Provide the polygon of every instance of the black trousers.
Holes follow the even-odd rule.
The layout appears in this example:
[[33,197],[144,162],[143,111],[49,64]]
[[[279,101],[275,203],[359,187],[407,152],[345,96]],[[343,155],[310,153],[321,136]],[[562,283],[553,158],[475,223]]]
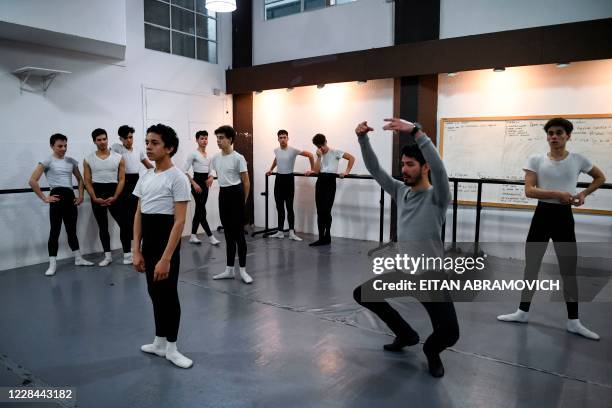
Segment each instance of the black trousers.
[[317,222],[319,235],[320,239],[325,238],[330,238],[330,233],[332,221],[332,217],[331,213],[335,198],[336,188],[336,174],[332,173],[320,173],[317,179],[315,190],[315,199],[317,211]]
[[192,226],[191,233],[195,235],[200,224],[203,228],[207,236],[211,236],[212,234],[206,218],[207,215],[206,210],[206,206],[209,190],[206,184],[206,180],[208,179],[208,173],[200,173],[194,172],[193,180],[202,188],[202,193],[197,193],[192,186],[191,191],[195,201],[195,213],[192,222]]
[[294,219],[295,219],[293,207],[294,194],[295,186],[293,174],[277,174],[275,179],[274,192],[274,197],[276,205],[278,220],[278,230],[283,232],[285,219],[285,206],[287,211],[287,218],[290,230],[294,230]]
[[[120,239],[122,244],[123,252],[126,253],[131,251],[131,238],[130,228],[125,226],[120,200],[118,200],[110,206],[102,206],[92,201],[92,209],[99,228],[99,235],[104,251],[108,253],[111,249],[110,244],[110,236],[108,230],[108,219],[107,212],[110,212],[112,216],[120,227]],[[117,183],[93,183],[93,188],[97,197],[105,199],[113,196],[117,187]]]
[[[552,238],[559,266],[568,316],[569,319],[578,319],[578,288],[576,276],[577,258],[577,250],[573,215],[571,205],[566,205],[542,202],[538,202],[529,230],[525,251],[526,264],[525,268],[524,279],[529,280],[538,279],[541,263],[549,242]],[[534,293],[533,290],[524,289],[522,293],[521,302],[519,308],[528,313]]]
[[125,184],[120,197],[121,216],[123,220],[123,224],[126,229],[126,234],[129,233],[130,240],[133,239],[133,230],[134,218],[138,203],[138,198],[132,194],[139,178],[139,174],[131,174],[125,173]]
[[181,311],[177,288],[180,263],[180,240],[172,256],[170,264],[170,272],[168,278],[160,281],[153,282],[155,266],[162,256],[167,244],[174,222],[174,216],[165,214],[141,214],[142,252],[144,259],[148,292],[152,302],[154,315],[156,336],[165,338],[170,342],[176,342],[179,328]]
[[227,266],[233,267],[235,262],[236,248],[238,249],[239,263],[240,267],[246,267],[246,260],[247,246],[244,234],[245,206],[244,199],[244,192],[242,184],[220,188],[219,197],[219,209],[221,222],[224,230],[226,245]]
[[[459,328],[454,305],[447,291],[426,294],[418,299],[428,313],[434,332],[425,340],[424,349],[430,352],[438,353],[455,344],[459,338]],[[353,296],[356,302],[374,313],[386,324],[397,337],[405,338],[417,335],[415,331],[385,299],[395,296],[391,294],[382,294],[372,289],[372,283],[379,279],[388,282],[392,282],[407,278],[409,275],[398,271],[374,277],[354,289]],[[396,296],[405,296],[400,292]]]
[[57,257],[59,236],[60,236],[62,222],[63,222],[67,235],[70,248],[74,251],[79,250],[79,244],[76,232],[77,220],[78,212],[77,207],[74,203],[75,196],[72,188],[61,187],[57,187],[50,190],[50,195],[59,196],[59,201],[50,203],[49,217],[50,219],[50,229],[48,243],[48,250],[49,256]]

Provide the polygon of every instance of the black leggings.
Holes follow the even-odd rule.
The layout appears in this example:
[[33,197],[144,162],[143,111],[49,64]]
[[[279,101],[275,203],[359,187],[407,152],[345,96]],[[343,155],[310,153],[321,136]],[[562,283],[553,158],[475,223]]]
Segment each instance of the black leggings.
[[219,209],[221,222],[224,229],[224,233],[226,241],[227,266],[233,267],[235,262],[236,248],[238,248],[239,266],[246,267],[246,260],[247,246],[244,234],[244,223],[245,213],[244,192],[242,184],[220,188],[219,197]]
[[278,220],[278,231],[283,231],[285,219],[285,205],[287,210],[287,218],[290,230],[294,230],[294,212],[293,208],[294,192],[294,174],[277,174],[275,179],[274,192],[274,196],[276,205]]
[[138,203],[138,198],[132,194],[137,182],[139,178],[139,174],[131,174],[125,173],[125,184],[122,192],[120,196],[120,204],[123,221],[126,230],[126,234],[129,233],[130,240],[133,239],[133,227],[134,219]]
[[77,218],[78,212],[77,207],[74,203],[75,196],[72,188],[60,187],[51,189],[50,195],[59,196],[60,201],[50,203],[49,217],[50,219],[50,230],[48,242],[48,252],[50,257],[57,257],[58,247],[58,243],[61,230],[61,226],[63,221],[67,235],[70,248],[74,251],[79,250],[79,244],[76,232]]
[[330,238],[330,233],[332,221],[332,217],[331,213],[334,202],[336,190],[336,173],[320,173],[317,180],[315,188],[315,199],[317,211],[317,221],[319,236],[320,239],[325,238]]
[[[435,301],[427,301],[423,299],[418,299],[426,310],[432,323],[433,332],[425,342],[424,347],[425,351],[438,353],[455,344],[459,338],[459,328],[455,308],[447,291],[437,293],[425,294],[425,298],[431,299],[438,297]],[[389,282],[394,282],[411,276],[401,272],[393,272],[374,277],[356,288],[352,294],[357,303],[375,313],[391,330],[398,337],[404,339],[418,335],[415,331],[385,299],[393,296],[383,297],[384,295],[372,289],[372,285],[375,280],[381,280]],[[405,296],[400,291],[397,296]],[[367,300],[362,299],[367,296]]]
[[202,188],[202,192],[197,194],[192,185],[191,192],[195,201],[195,211],[192,224],[191,234],[196,234],[199,225],[201,224],[207,236],[211,237],[212,233],[206,218],[207,215],[206,210],[206,206],[209,190],[206,184],[208,177],[208,173],[200,173],[194,172],[193,180]]
[[[129,232],[130,228],[125,226],[122,214],[121,203],[118,201],[109,206],[102,206],[92,201],[92,209],[99,228],[99,235],[103,248],[104,252],[111,252],[110,237],[108,230],[108,226],[107,209],[120,227],[120,239],[122,244],[123,252],[127,253],[131,251],[131,234]],[[93,187],[96,197],[105,199],[113,196],[117,187],[117,183],[93,183]]]
[[[577,258],[576,238],[574,228],[574,220],[571,205],[566,205],[543,202],[539,201],[537,205],[528,234],[525,252],[526,263],[524,276],[525,280],[537,280],[543,257],[547,248],[549,240],[552,239],[559,266],[568,317],[570,319],[578,319],[578,289],[576,276]],[[526,289],[522,293],[521,302],[519,308],[523,311],[528,312],[535,291]]]
[[179,328],[181,311],[177,288],[180,263],[180,239],[171,259],[169,276],[165,279],[160,281],[153,281],[155,267],[165,251],[174,222],[174,216],[165,214],[141,214],[142,246],[142,252],[145,264],[145,270],[148,290],[153,306],[156,336],[165,338],[170,342],[176,342]]

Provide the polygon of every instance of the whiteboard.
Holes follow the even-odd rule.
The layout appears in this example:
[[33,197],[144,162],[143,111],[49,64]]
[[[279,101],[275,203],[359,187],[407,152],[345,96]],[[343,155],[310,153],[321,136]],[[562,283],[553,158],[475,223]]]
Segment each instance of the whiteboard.
[[[449,177],[464,178],[490,178],[512,180],[524,180],[523,168],[530,154],[545,154],[549,149],[543,127],[547,120],[555,116],[531,116],[527,117],[460,118],[443,118],[440,122],[440,149]],[[605,173],[609,181],[612,176],[612,113],[603,115],[563,115],[575,125],[571,138],[566,147],[571,152],[583,154]],[[523,185],[498,185],[484,184],[483,189],[482,201],[485,206],[528,208],[537,205],[537,200],[525,198]],[[612,214],[612,190],[600,189],[588,197],[584,205],[574,211],[582,212]],[[464,203],[475,202],[477,197],[477,184],[459,183],[458,200]],[[592,180],[590,176],[581,173],[579,182],[588,182]]]

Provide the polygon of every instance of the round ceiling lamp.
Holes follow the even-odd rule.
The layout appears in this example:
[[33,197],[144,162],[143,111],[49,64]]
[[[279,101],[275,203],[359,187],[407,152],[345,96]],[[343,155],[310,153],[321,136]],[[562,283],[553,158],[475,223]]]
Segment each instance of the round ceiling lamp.
[[221,13],[226,12],[232,12],[236,10],[236,0],[206,0],[205,6],[207,10]]

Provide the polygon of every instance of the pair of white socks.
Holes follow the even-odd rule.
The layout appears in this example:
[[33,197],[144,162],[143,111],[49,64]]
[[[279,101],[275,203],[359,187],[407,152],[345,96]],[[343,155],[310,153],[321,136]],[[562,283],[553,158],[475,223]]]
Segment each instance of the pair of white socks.
[[[226,279],[234,279],[234,266],[226,266],[225,271],[219,274],[213,276],[213,280]],[[239,272],[240,276],[244,283],[249,284],[253,282],[253,278],[248,274],[245,267],[240,267]]]
[[193,361],[179,352],[177,348],[176,342],[168,342],[165,337],[158,337],[156,336],[152,344],[146,344],[141,346],[141,351],[163,357],[170,361],[178,367],[183,368],[189,368],[193,365]]
[[[293,229],[291,229],[288,236],[290,240],[298,241],[302,241],[302,238],[298,237]],[[270,235],[270,238],[284,239],[284,232],[280,230],[275,233],[276,234]]]
[[[583,326],[579,319],[568,319],[566,326],[567,331],[577,334],[589,339],[594,340],[599,340],[600,336],[596,333],[590,330]],[[529,313],[519,309],[513,313],[502,315],[497,316],[498,320],[506,322],[511,322],[528,323]]]
[[[93,263],[84,259],[80,253],[80,250],[73,251],[74,259],[74,264],[77,266],[92,266]],[[49,266],[45,273],[45,276],[51,276],[55,275],[57,268],[57,256],[49,256]]]

